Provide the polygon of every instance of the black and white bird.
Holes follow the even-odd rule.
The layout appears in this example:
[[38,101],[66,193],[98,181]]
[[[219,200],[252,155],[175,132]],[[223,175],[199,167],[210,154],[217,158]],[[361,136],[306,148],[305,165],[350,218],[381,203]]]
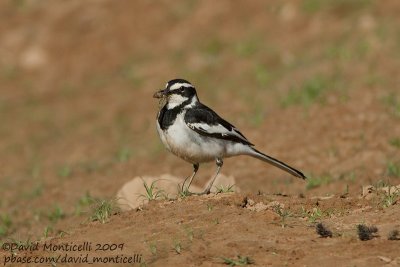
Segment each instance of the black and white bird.
[[165,88],[156,92],[153,97],[160,98],[164,105],[157,114],[157,129],[161,140],[168,150],[177,156],[187,161],[193,165],[194,170],[191,176],[187,177],[182,186],[182,190],[188,178],[189,183],[185,190],[188,190],[199,168],[200,163],[215,161],[217,166],[216,173],[210,180],[204,192],[198,194],[209,194],[213,184],[223,164],[223,158],[241,155],[248,155],[264,161],[273,165],[297,177],[304,179],[306,178],[303,173],[290,166],[255,149],[253,144],[249,142],[243,134],[234,126],[222,118],[214,111],[200,102],[194,86],[189,82],[183,79],[175,79],[168,82]]

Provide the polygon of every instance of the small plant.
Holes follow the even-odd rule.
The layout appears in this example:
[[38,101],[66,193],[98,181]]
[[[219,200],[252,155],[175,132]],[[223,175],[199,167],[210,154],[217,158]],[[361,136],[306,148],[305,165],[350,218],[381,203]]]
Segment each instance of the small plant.
[[266,117],[263,103],[254,103],[254,101],[252,102],[253,108],[253,112],[251,112],[252,116],[248,116],[250,117],[248,119],[251,125],[257,127],[257,126],[261,126],[264,121],[265,117]]
[[58,236],[62,238],[63,237],[69,234],[69,233],[63,230],[59,230],[58,232]]
[[338,178],[339,180],[344,181],[351,182],[349,183],[354,183],[356,179],[356,173],[353,171],[346,173],[342,173]]
[[39,183],[35,185],[30,191],[25,193],[24,196],[25,198],[29,199],[33,199],[42,195],[43,191],[43,184]]
[[349,194],[349,186],[347,183],[344,191],[340,196],[342,198],[346,198]]
[[279,215],[281,220],[281,224],[282,228],[286,227],[286,219],[292,215],[290,211],[283,208],[281,205],[277,204],[272,207],[275,212]]
[[377,227],[375,226],[367,226],[363,224],[359,224],[358,226],[357,224],[357,230],[358,236],[361,241],[365,241],[373,239],[378,231]]
[[318,177],[314,176],[308,177],[307,182],[306,188],[307,190],[319,187],[322,185],[325,185],[330,183],[332,179],[333,178],[329,175],[324,175]]
[[122,163],[127,161],[131,158],[132,154],[132,152],[130,148],[126,147],[121,147],[117,152],[116,158],[118,162]]
[[389,232],[388,236],[388,240],[400,240],[400,232],[397,230],[393,230]]
[[271,75],[271,71],[269,71],[265,65],[261,64],[257,64],[254,69],[255,77],[260,87],[264,87],[268,85],[268,84],[271,80],[273,76]]
[[187,189],[189,188],[184,188],[179,185],[178,184],[177,189],[178,195],[177,193],[178,198],[185,198],[192,195],[192,193]]
[[31,177],[35,179],[39,178],[39,177],[41,174],[41,168],[40,164],[36,163],[33,163],[32,168],[31,166],[30,173]]
[[322,223],[318,223],[316,226],[316,231],[319,236],[323,238],[332,237],[332,232],[324,225]]
[[307,211],[303,206],[302,208],[302,214],[303,216],[308,218],[310,223],[314,223],[318,220],[323,216],[323,213],[321,209],[317,208],[313,208],[313,210],[311,211]]
[[259,48],[259,43],[261,42],[255,38],[246,38],[244,39],[235,45],[235,51],[237,55],[244,57],[248,57],[253,55],[258,52]]
[[216,38],[210,38],[205,44],[202,49],[204,54],[214,57],[218,56],[222,50],[224,46],[224,45],[221,40],[220,40]]
[[318,12],[321,8],[322,5],[321,1],[315,0],[304,0],[302,3],[302,8],[305,12],[310,13],[314,13]]
[[382,180],[378,180],[375,185],[375,188],[380,189],[385,187],[390,186],[390,183],[387,181]]
[[207,204],[207,209],[208,211],[212,211],[214,207],[212,204],[208,203]]
[[149,247],[152,254],[152,255],[156,255],[157,253],[157,247],[155,243],[153,242],[151,243],[150,243]]
[[63,165],[65,166],[61,166],[58,170],[57,173],[59,177],[63,178],[67,178],[71,176],[72,174],[72,168],[68,165]]
[[396,177],[400,177],[400,163],[388,162],[387,167],[387,172],[388,176]]
[[12,221],[10,216],[7,214],[1,214],[0,217],[0,237],[4,236],[8,234],[12,225]]
[[391,112],[394,116],[400,116],[400,99],[397,94],[396,94],[392,92],[385,97],[383,98],[383,102],[388,106]]
[[79,164],[79,168],[86,172],[87,173],[92,173],[101,169],[101,167],[104,167],[101,164],[95,161],[85,161],[80,163]]
[[[395,204],[396,204],[400,197],[400,191],[398,188],[390,186],[388,186],[388,191],[383,193],[382,196],[382,205],[385,207],[389,207]],[[396,188],[392,190],[391,190],[392,188]]]
[[177,254],[181,254],[182,249],[182,245],[181,245],[180,241],[175,240],[174,243],[174,249]]
[[140,196],[145,198],[150,201],[151,200],[156,200],[162,197],[166,197],[165,196],[164,190],[161,190],[156,187],[156,184],[157,180],[152,182],[150,185],[150,186],[142,179],[144,187],[146,191],[146,194],[141,194]]
[[131,84],[131,86],[135,87],[140,86],[141,83],[143,82],[142,77],[137,74],[136,64],[133,63],[135,62],[131,59],[128,59],[128,61],[122,65],[119,71],[120,74],[122,78]]
[[94,206],[92,211],[92,215],[90,216],[90,220],[93,221],[99,221],[103,224],[107,222],[111,216],[118,212],[115,206],[114,200],[97,200],[97,201]]
[[45,238],[49,237],[49,234],[53,232],[53,228],[50,226],[46,226],[43,233],[43,237]]
[[222,259],[226,265],[235,266],[244,266],[252,264],[254,264],[254,260],[253,260],[249,257],[244,257],[239,255],[238,254],[237,259],[234,259],[222,257]]
[[400,138],[398,137],[394,137],[396,138],[393,138],[389,140],[389,144],[393,146],[393,147],[400,148]]
[[81,197],[78,201],[78,202],[75,207],[75,213],[76,215],[80,215],[83,213],[83,209],[86,207],[88,207],[96,202],[96,199],[91,196],[89,192],[86,192],[84,196]]
[[316,76],[308,80],[304,81],[300,88],[295,88],[291,89],[287,95],[281,101],[282,107],[287,107],[300,104],[306,107],[310,106],[312,104],[317,101],[323,101],[323,94],[329,89],[326,77]]
[[224,185],[220,185],[222,186],[216,187],[217,191],[217,193],[227,193],[234,192],[234,185],[228,185],[226,188]]
[[187,236],[190,242],[192,242],[194,237],[194,232],[193,228],[187,228],[186,230]]
[[314,208],[312,212],[310,214],[309,218],[310,222],[314,223],[318,220],[323,216],[323,212],[318,208]]
[[61,219],[63,219],[65,217],[65,213],[63,212],[62,208],[57,205],[55,205],[53,209],[47,215],[48,219],[53,223],[55,223]]

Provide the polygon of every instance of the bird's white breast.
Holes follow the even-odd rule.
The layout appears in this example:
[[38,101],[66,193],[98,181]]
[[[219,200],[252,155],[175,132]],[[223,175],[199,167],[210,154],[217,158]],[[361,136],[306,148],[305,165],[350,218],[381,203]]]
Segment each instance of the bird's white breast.
[[224,157],[226,149],[224,143],[217,139],[201,136],[188,127],[184,121],[185,111],[177,116],[175,122],[165,131],[162,130],[157,123],[157,127],[160,137],[167,149],[179,157],[192,163],[198,163],[212,161],[219,157]]

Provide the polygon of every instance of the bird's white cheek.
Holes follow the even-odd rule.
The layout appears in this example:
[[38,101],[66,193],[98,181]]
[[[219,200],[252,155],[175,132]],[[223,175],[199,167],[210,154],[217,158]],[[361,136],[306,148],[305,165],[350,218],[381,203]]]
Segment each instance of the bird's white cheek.
[[168,104],[167,108],[170,109],[171,109],[180,105],[188,99],[187,97],[184,97],[180,95],[171,95],[168,100]]

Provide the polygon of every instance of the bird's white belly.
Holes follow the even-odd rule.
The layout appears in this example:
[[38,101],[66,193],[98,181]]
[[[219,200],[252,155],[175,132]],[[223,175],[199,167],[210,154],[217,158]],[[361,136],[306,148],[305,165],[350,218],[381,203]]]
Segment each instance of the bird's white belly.
[[217,158],[222,158],[226,156],[226,144],[221,140],[200,135],[189,128],[183,120],[183,115],[178,116],[174,124],[170,126],[166,132],[164,132],[157,126],[160,137],[166,148],[179,157],[191,163],[197,163],[213,161]]

